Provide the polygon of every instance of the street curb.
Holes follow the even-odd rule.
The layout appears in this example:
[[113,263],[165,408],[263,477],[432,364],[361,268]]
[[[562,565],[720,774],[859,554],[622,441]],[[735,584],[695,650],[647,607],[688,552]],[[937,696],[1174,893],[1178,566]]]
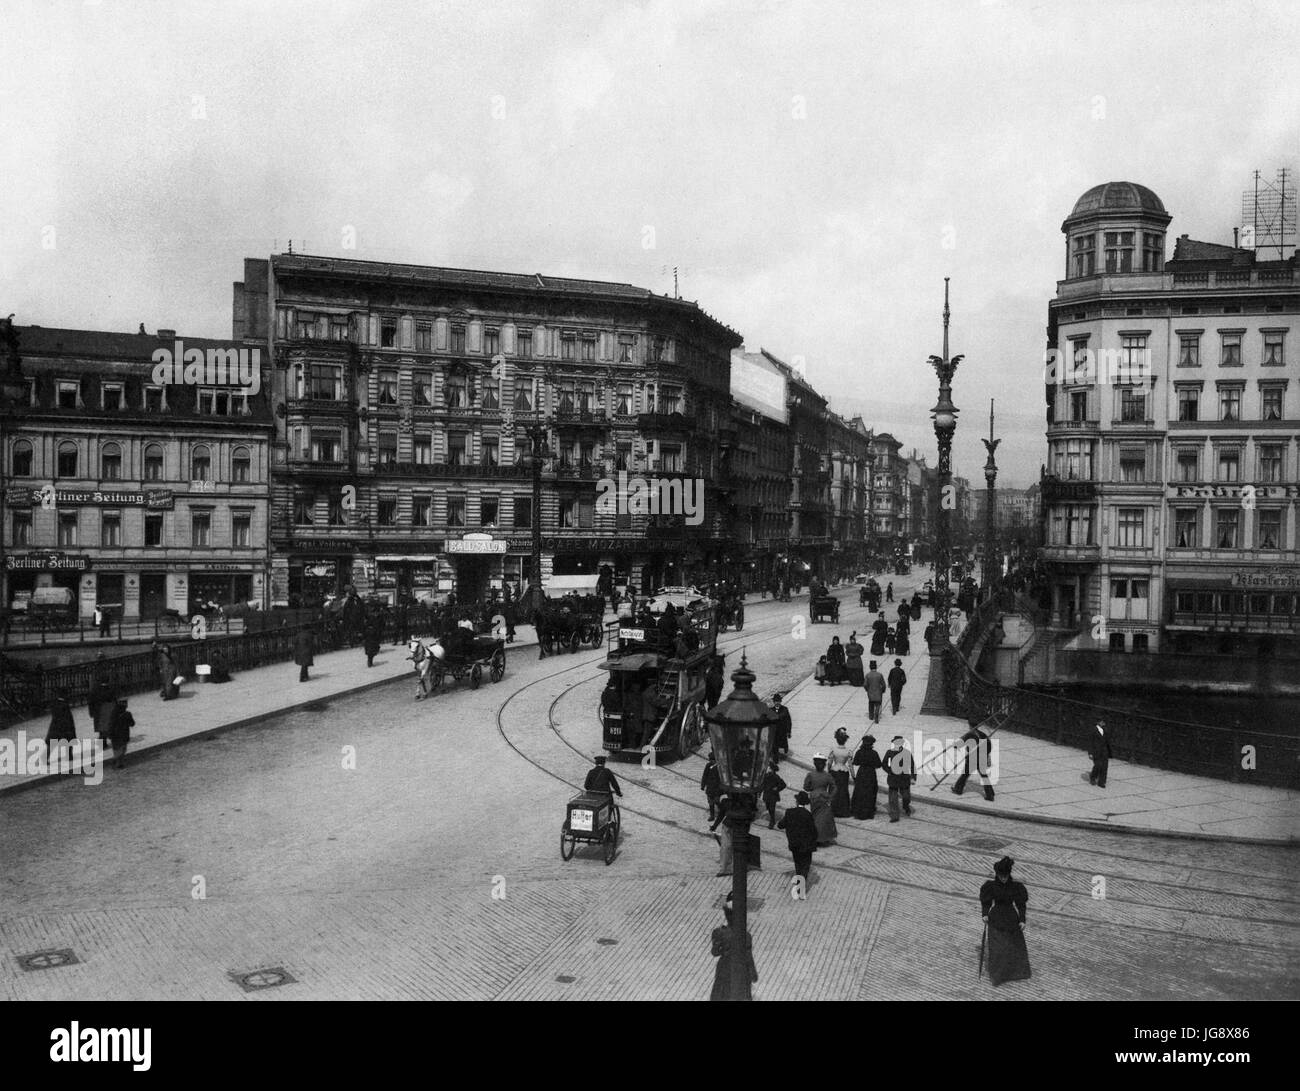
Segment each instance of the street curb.
[[[181,745],[211,738],[217,735],[255,725],[277,717],[299,711],[317,703],[350,696],[396,682],[411,682],[410,672],[369,682],[283,707],[154,744],[131,755],[133,766],[162,752]],[[54,783],[65,783],[84,774],[48,774],[10,785],[0,785],[0,796],[10,795]],[[515,648],[537,647],[536,642],[513,644]],[[106,749],[102,762],[105,767],[110,759]]]
[[[941,808],[1035,824],[1122,834],[1160,837],[1170,839],[1199,841],[1292,849],[1300,848],[1300,838],[1271,839],[1242,837],[1225,834],[1165,830],[1114,824],[1085,819],[1070,819],[1011,811],[990,812],[987,808],[934,797],[927,802]],[[814,767],[804,759],[788,756],[780,759],[811,772]],[[809,676],[786,693],[788,698],[812,682],[813,677]],[[1016,734],[1008,728],[1002,728],[1012,734]],[[1016,736],[1028,738],[1033,736]]]

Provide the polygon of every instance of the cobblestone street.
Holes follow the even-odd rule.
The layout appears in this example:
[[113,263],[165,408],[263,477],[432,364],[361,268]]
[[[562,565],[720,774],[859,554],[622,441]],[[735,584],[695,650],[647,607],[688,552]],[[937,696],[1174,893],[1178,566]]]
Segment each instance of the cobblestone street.
[[[565,805],[600,741],[595,709],[603,651],[539,660],[526,648],[514,655],[505,681],[474,692],[463,686],[417,705],[406,679],[170,748],[91,788],[75,781],[0,795],[5,837],[0,849],[0,995],[8,999],[383,998],[705,998],[712,978],[709,939],[725,889],[698,785],[701,758],[655,769],[621,766],[625,838],[611,867],[587,849],[565,864],[556,845]],[[784,836],[763,826],[763,870],[750,876],[760,999],[1008,998],[1031,999],[1296,998],[1300,924],[1292,849],[1028,824],[1002,815],[933,807],[918,793],[917,818],[899,826],[841,820],[839,844],[817,854],[809,901],[791,901]],[[976,894],[994,857],[1012,854],[1030,891],[1031,980],[994,989],[976,976],[981,925]],[[791,617],[806,617],[806,598],[791,605],[751,602],[746,630],[722,638],[731,670],[744,646],[764,694],[802,679],[833,630],[846,638],[858,614],[792,638]],[[22,969],[20,958],[66,948],[77,962],[48,969]],[[279,967],[293,981],[247,992],[240,975]],[[1092,897],[1094,876],[1106,877],[1107,897]],[[783,774],[794,787],[803,770],[787,764]]]

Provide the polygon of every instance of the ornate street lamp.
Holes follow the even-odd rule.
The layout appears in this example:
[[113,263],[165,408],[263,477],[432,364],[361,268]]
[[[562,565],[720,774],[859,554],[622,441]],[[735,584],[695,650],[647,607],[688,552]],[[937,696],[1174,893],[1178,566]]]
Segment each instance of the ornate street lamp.
[[948,715],[945,681],[945,656],[949,646],[949,587],[950,565],[951,448],[958,410],[951,401],[952,378],[963,356],[949,357],[949,323],[948,278],[945,277],[945,299],[943,315],[943,355],[928,357],[939,379],[939,399],[931,411],[938,447],[936,524],[935,591],[935,617],[929,646],[930,668],[926,692],[921,710],[921,714]]
[[773,725],[777,722],[777,715],[752,691],[756,676],[748,669],[746,656],[742,653],[741,665],[731,676],[735,688],[731,694],[705,715],[722,788],[730,800],[727,818],[733,853],[733,915],[737,946],[732,959],[731,999],[751,1000],[748,960],[743,949],[747,938],[747,876],[749,828],[756,811],[756,798],[769,763]]
[[532,552],[529,602],[526,607],[521,603],[521,609],[537,610],[541,607],[544,596],[541,579],[542,565],[542,474],[544,462],[554,456],[547,445],[548,433],[546,420],[540,417],[528,425],[526,432],[530,441],[530,457],[532,476]]

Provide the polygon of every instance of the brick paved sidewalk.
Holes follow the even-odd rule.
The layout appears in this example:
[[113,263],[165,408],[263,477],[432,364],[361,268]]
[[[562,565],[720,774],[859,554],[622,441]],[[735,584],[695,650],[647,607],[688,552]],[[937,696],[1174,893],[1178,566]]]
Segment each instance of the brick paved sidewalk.
[[[977,778],[973,776],[960,800],[950,792],[955,773],[934,788],[940,762],[920,768],[913,790],[914,809],[931,805],[992,813],[1009,818],[1148,833],[1158,832],[1196,837],[1286,843],[1300,841],[1300,792],[1200,777],[1111,760],[1106,789],[1095,788],[1086,781],[1092,763],[1085,752],[1002,730],[996,734],[998,775],[994,802],[985,801]],[[968,727],[963,719],[919,715],[929,673],[929,657],[919,639],[903,663],[908,679],[899,713],[892,716],[887,695],[879,726],[867,723],[868,700],[862,688],[820,685],[809,677],[786,696],[794,727],[791,753],[797,764],[811,768],[811,755],[834,746],[834,732],[841,724],[850,732],[849,746],[856,748],[863,734],[873,734],[882,757],[894,735],[903,735],[921,765],[924,739],[958,740]],[[846,643],[850,626],[817,625],[809,627],[810,651],[819,655],[834,634]],[[881,672],[887,674],[895,657],[886,655],[878,662]],[[884,778],[881,773],[881,809],[883,814]]]
[[[125,773],[142,752],[155,751],[205,735],[241,727],[312,704],[392,682],[405,681],[415,691],[417,683],[406,645],[384,644],[370,669],[360,647],[316,654],[307,683],[298,683],[298,666],[291,661],[236,673],[229,684],[211,685],[188,677],[178,700],[163,702],[156,692],[130,695],[128,705],[135,719]],[[0,793],[25,789],[61,779],[61,775],[33,769],[24,758],[33,740],[43,741],[50,722],[48,714],[0,729],[0,749],[11,743],[18,760],[18,772],[0,762]],[[536,633],[532,625],[517,625],[516,640],[507,646],[507,662],[522,649],[537,647]],[[86,706],[72,709],[79,740],[89,740],[95,737]],[[445,688],[469,684],[468,679],[458,683],[448,679]],[[36,749],[44,755],[43,742]],[[79,764],[72,771],[81,776]]]

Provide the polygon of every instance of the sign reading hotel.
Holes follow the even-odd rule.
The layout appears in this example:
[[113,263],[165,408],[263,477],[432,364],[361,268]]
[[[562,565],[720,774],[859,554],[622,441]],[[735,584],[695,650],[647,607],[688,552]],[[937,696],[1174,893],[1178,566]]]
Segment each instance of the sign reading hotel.
[[507,542],[503,539],[495,539],[488,535],[474,535],[470,534],[460,539],[448,539],[445,544],[445,551],[449,554],[504,554],[507,550]]

